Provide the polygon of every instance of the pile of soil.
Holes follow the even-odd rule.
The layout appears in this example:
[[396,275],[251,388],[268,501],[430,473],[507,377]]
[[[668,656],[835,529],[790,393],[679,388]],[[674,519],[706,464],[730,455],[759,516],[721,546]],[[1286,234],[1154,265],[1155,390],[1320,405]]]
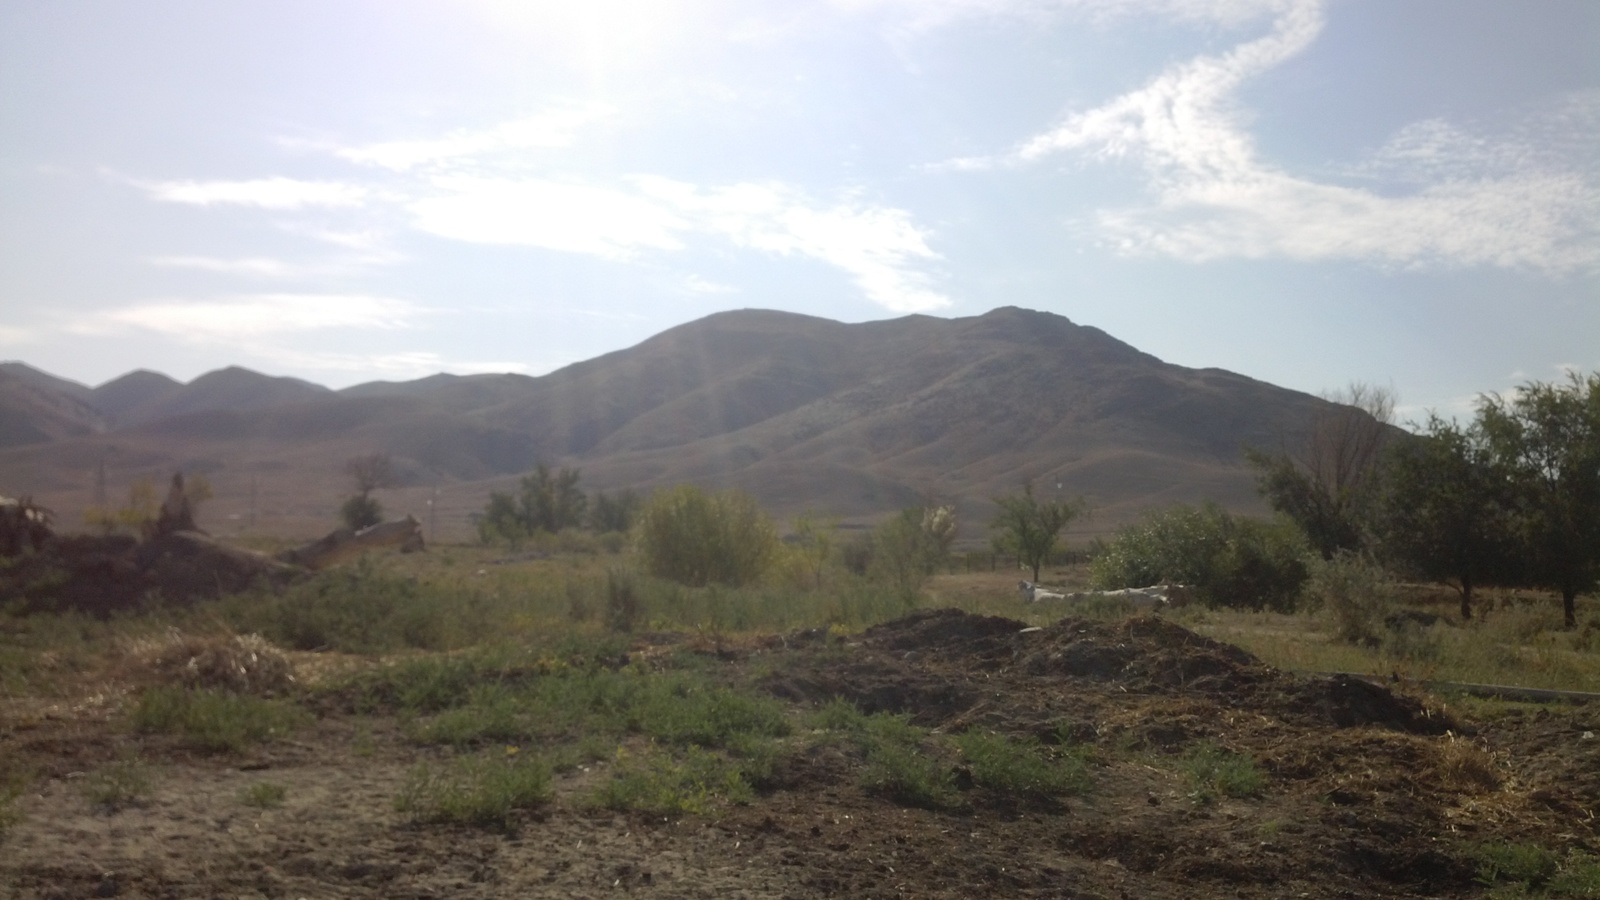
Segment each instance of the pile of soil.
[[0,594],[16,612],[75,611],[103,617],[151,603],[189,603],[243,591],[258,583],[282,584],[304,574],[304,570],[280,563],[264,555],[225,544],[199,532],[181,531],[158,535],[142,542],[127,535],[54,535],[38,549],[9,559],[0,570]]
[[[707,818],[672,819],[598,811],[581,800],[609,770],[605,763],[560,777],[557,801],[512,835],[405,822],[391,803],[411,766],[442,752],[408,743],[395,719],[327,711],[313,728],[238,757],[195,757],[147,735],[130,739],[108,708],[66,705],[28,720],[0,719],[0,752],[40,771],[0,854],[0,897],[110,896],[661,897],[1052,897],[1097,898],[1485,896],[1474,854],[1481,844],[1531,843],[1563,851],[1599,852],[1600,714],[1587,707],[1520,708],[1478,720],[1447,712],[1438,701],[1357,680],[1295,676],[1157,617],[1101,622],[1067,618],[1043,628],[951,610],[923,611],[842,641],[813,632],[719,650],[706,661],[732,683],[751,683],[800,706],[846,698],[869,712],[892,712],[944,733],[976,728],[1023,737],[1088,755],[1092,786],[1086,794],[1030,805],[988,803],[977,795],[941,808],[907,808],[862,786],[860,762],[836,744],[805,741],[756,800]],[[92,808],[74,793],[77,776],[120,758],[129,740],[164,774],[145,805],[110,814]],[[1183,761],[1204,745],[1246,757],[1267,780],[1256,797],[1201,796],[1184,776]],[[283,807],[259,810],[240,804],[240,791],[264,779],[287,787]]]

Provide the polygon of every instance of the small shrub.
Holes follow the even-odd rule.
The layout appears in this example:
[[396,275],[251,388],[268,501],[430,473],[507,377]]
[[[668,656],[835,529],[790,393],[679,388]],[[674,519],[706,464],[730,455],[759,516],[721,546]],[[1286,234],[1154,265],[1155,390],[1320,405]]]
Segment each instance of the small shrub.
[[776,558],[779,545],[775,526],[749,495],[736,491],[709,493],[688,484],[655,493],[640,512],[635,529],[635,545],[646,572],[689,586],[698,587],[714,584],[741,586],[758,580]]
[[505,831],[513,830],[515,811],[538,807],[550,800],[552,772],[543,760],[522,753],[518,748],[508,748],[502,752],[458,759],[442,768],[424,764],[413,769],[395,802],[396,810],[419,822],[473,825]]
[[742,736],[777,737],[788,733],[789,726],[783,705],[774,699],[735,692],[726,688],[697,684],[688,677],[655,677],[648,682],[639,696],[639,704],[633,715],[637,729],[644,734],[669,743],[707,747],[726,747]]
[[245,805],[262,809],[277,808],[283,804],[287,795],[287,788],[278,782],[254,782],[241,792],[240,801]]
[[1587,897],[1600,897],[1600,857],[1579,851],[1571,854],[1562,864],[1560,870],[1549,883],[1550,893],[1554,896]]
[[132,715],[133,726],[140,731],[168,733],[182,736],[190,745],[200,750],[238,752],[255,743],[286,734],[300,726],[309,718],[309,714],[289,703],[215,691],[158,687],[144,691]]
[[642,621],[644,609],[643,600],[630,573],[616,568],[608,568],[606,574],[606,600],[604,612],[605,626],[613,632],[631,633]]
[[919,745],[881,740],[868,748],[863,783],[867,789],[878,792],[903,805],[934,809],[953,805],[955,798],[952,770],[940,760],[925,753]]
[[1385,618],[1394,604],[1393,592],[1383,571],[1369,560],[1357,554],[1341,553],[1330,560],[1320,561],[1314,565],[1307,591],[1309,598],[1333,615],[1337,637],[1345,642],[1376,646],[1381,644]]
[[1532,889],[1539,889],[1556,876],[1560,868],[1560,860],[1554,852],[1535,844],[1518,843],[1514,844],[1481,844],[1473,852],[1477,865],[1477,880],[1486,885],[1501,883],[1520,883]]
[[1266,779],[1249,756],[1228,751],[1206,740],[1196,745],[1183,761],[1183,771],[1191,787],[1191,797],[1201,803],[1209,802],[1219,795],[1236,798],[1254,797],[1262,793],[1266,785]]
[[141,805],[149,796],[152,790],[152,780],[149,769],[141,760],[123,760],[109,765],[89,774],[84,780],[81,789],[83,795],[92,805],[113,812],[127,807]]
[[753,797],[753,790],[738,766],[713,753],[690,746],[681,756],[654,751],[636,760],[619,751],[618,770],[597,790],[595,801],[603,807],[620,810],[634,810],[662,816],[705,815],[724,803],[746,803]]
[[1071,753],[1053,759],[1036,739],[1019,739],[977,731],[968,731],[956,737],[955,742],[976,784],[1002,794],[1036,797],[1083,793],[1088,787],[1087,768],[1081,756]]
[[302,651],[329,650],[361,654],[379,654],[409,648],[441,650],[461,645],[470,635],[466,626],[476,625],[487,635],[494,627],[465,620],[463,597],[458,593],[377,569],[367,558],[354,566],[327,571],[277,591],[263,590],[222,603],[222,615],[238,630],[258,632],[279,646]]
[[1447,785],[1459,790],[1482,791],[1491,791],[1499,788],[1502,780],[1500,770],[1489,752],[1470,741],[1452,734],[1440,748],[1438,770],[1441,780]]

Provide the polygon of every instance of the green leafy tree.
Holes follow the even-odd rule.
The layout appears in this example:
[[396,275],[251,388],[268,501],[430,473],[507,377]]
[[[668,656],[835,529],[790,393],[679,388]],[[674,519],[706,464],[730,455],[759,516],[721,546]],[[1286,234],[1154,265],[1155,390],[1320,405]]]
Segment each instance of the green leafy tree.
[[1361,551],[1365,544],[1364,523],[1376,494],[1383,451],[1391,436],[1394,401],[1392,391],[1356,382],[1343,391],[1324,396],[1326,403],[1316,412],[1298,449],[1270,452],[1248,447],[1245,452],[1247,461],[1258,472],[1258,490],[1271,507],[1296,523],[1324,559],[1331,559],[1342,551]]
[[642,498],[632,489],[625,489],[613,495],[609,495],[603,491],[597,491],[589,504],[588,520],[590,528],[597,533],[627,532],[631,528],[642,504]]
[[948,557],[958,526],[957,518],[953,506],[931,506],[906,508],[876,529],[872,537],[867,573],[872,577],[891,583],[901,594],[914,594],[921,585]]
[[1416,439],[1396,443],[1390,450],[1385,469],[1385,487],[1377,516],[1381,556],[1390,564],[1424,579],[1454,580],[1460,593],[1462,617],[1471,618],[1474,587],[1505,577],[1510,556],[1511,527],[1505,470],[1498,466],[1483,429],[1476,424],[1464,429],[1431,414],[1424,430]]
[[992,541],[997,551],[1015,555],[1019,562],[1032,570],[1032,581],[1037,582],[1042,565],[1051,552],[1060,533],[1073,520],[1088,513],[1085,501],[1041,500],[1035,496],[1032,482],[1025,482],[1021,491],[992,498],[997,508],[990,526],[996,533]]
[[777,556],[779,544],[775,525],[750,496],[736,490],[709,493],[693,485],[682,485],[655,493],[643,507],[633,532],[635,545],[644,568],[653,575],[695,587],[713,584],[739,586],[759,580]]
[[552,533],[582,524],[587,503],[587,499],[578,486],[580,470],[563,468],[553,473],[547,465],[540,463],[533,472],[520,481],[520,498],[522,519],[529,532],[541,530]]
[[394,481],[393,463],[389,453],[378,451],[350,458],[344,465],[344,471],[354,485],[356,493],[345,501],[340,508],[340,517],[346,526],[356,531],[380,523],[383,519],[383,508],[377,499],[371,496],[375,490],[391,486]]
[[818,590],[822,589],[824,572],[837,544],[837,523],[820,521],[808,511],[800,515],[792,522],[792,530],[800,558]]
[[1091,566],[1091,578],[1097,588],[1112,589],[1178,582],[1194,587],[1198,601],[1208,605],[1292,612],[1309,574],[1305,561],[1307,547],[1302,533],[1290,522],[1269,523],[1232,515],[1212,502],[1197,508],[1179,504],[1150,514],[1138,523],[1119,529],[1111,539],[1097,547]]
[[1478,421],[1497,464],[1503,468],[1513,523],[1513,536],[1520,546],[1527,581],[1561,592],[1565,624],[1570,628],[1576,625],[1575,598],[1578,593],[1593,589],[1600,578],[1600,374],[1572,375],[1566,385],[1535,382],[1525,385],[1509,399],[1494,395],[1481,398]]

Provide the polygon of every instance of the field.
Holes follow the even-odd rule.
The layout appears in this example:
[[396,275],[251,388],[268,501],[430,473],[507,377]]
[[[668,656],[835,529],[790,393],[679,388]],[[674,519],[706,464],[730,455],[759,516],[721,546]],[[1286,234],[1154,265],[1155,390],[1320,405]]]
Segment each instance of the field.
[[[723,897],[1139,897],[1600,896],[1600,712],[1593,704],[1520,704],[1425,691],[1420,681],[1496,682],[1595,691],[1600,665],[1595,629],[1557,633],[1554,601],[1506,596],[1477,624],[1406,618],[1371,648],[1333,641],[1325,612],[1290,616],[1195,610],[1137,618],[1111,607],[1071,615],[1019,602],[1013,571],[936,575],[915,598],[842,577],[822,586],[687,590],[633,575],[607,553],[527,554],[448,546],[418,556],[375,560],[289,589],[101,620],[58,613],[0,620],[0,896],[9,897]],[[1414,613],[1448,613],[1453,596],[1414,589],[1401,606]],[[1383,676],[1386,684],[1302,674],[1333,669]],[[1082,572],[1054,570],[1050,582],[1075,587]]]

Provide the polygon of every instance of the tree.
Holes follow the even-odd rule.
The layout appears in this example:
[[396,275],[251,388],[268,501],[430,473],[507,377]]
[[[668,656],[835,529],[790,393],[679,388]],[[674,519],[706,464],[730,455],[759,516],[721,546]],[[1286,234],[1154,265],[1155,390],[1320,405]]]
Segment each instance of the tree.
[[1180,504],[1150,513],[1139,522],[1119,529],[1109,541],[1098,546],[1091,567],[1093,584],[1100,589],[1139,587],[1162,583],[1182,583],[1194,587],[1197,599],[1207,605],[1292,612],[1308,576],[1305,558],[1308,552],[1303,533],[1287,521],[1269,523],[1232,515],[1212,502],[1197,508]]
[[997,549],[1014,554],[1021,563],[1031,568],[1033,581],[1038,582],[1040,568],[1053,548],[1058,535],[1072,520],[1087,513],[1087,506],[1080,498],[1076,501],[1041,501],[1035,497],[1032,482],[1025,482],[1021,491],[992,498],[998,509],[989,527],[998,532],[994,540]]
[[1385,485],[1377,516],[1380,553],[1387,561],[1424,578],[1457,581],[1463,618],[1471,618],[1474,587],[1505,575],[1510,549],[1509,497],[1504,473],[1497,465],[1483,429],[1477,423],[1465,429],[1431,414],[1425,430],[1414,440],[1394,444],[1387,456],[1384,479]]
[[869,575],[893,584],[898,592],[905,595],[913,595],[921,585],[947,558],[958,527],[954,507],[930,505],[905,509],[876,529],[872,536],[867,570]]
[[815,587],[820,590],[823,584],[823,575],[827,562],[831,557],[836,543],[837,523],[833,521],[820,522],[810,511],[797,516],[792,525],[792,531],[799,550],[799,555],[808,574],[814,579]]
[[1592,589],[1600,578],[1600,374],[1571,375],[1566,385],[1533,382],[1523,385],[1510,400],[1492,394],[1480,399],[1478,420],[1508,491],[1513,534],[1527,568],[1523,576],[1530,582],[1560,591],[1566,627],[1576,627],[1575,594]]
[[394,480],[392,459],[387,452],[377,451],[348,459],[344,465],[344,471],[353,483],[356,493],[345,501],[341,507],[340,514],[346,526],[355,531],[377,524],[383,520],[383,510],[381,504],[371,496],[373,491],[391,486]]
[[731,490],[712,494],[692,485],[683,485],[655,493],[641,510],[634,532],[635,546],[647,572],[694,588],[714,584],[741,586],[759,579],[776,557],[779,544],[775,526],[749,495]]
[[1247,462],[1258,471],[1258,490],[1271,507],[1297,523],[1324,559],[1331,559],[1341,551],[1361,550],[1365,542],[1363,522],[1375,495],[1382,454],[1391,433],[1394,404],[1393,391],[1357,382],[1342,391],[1324,396],[1325,403],[1313,416],[1302,445],[1298,450],[1281,449],[1273,454],[1253,447],[1245,450]]
[[577,527],[583,522],[587,499],[578,487],[581,470],[564,468],[553,474],[545,463],[539,463],[534,471],[520,481],[520,497],[522,521],[530,532],[542,530],[553,534],[570,527]]
[[609,495],[602,491],[597,491],[589,504],[588,520],[590,528],[597,533],[627,532],[632,526],[642,504],[642,498],[632,489],[625,489],[614,495]]

